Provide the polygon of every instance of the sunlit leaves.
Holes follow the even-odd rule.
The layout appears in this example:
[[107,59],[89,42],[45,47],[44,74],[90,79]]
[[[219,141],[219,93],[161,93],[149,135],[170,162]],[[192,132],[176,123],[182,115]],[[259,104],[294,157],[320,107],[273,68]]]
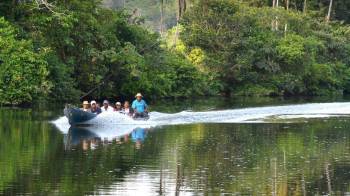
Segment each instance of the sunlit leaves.
[[303,58],[305,54],[304,43],[304,38],[298,35],[292,34],[287,34],[286,37],[279,42],[277,48],[277,52],[280,58],[288,64],[298,63],[302,63]]
[[[201,50],[205,56],[202,65],[218,75],[217,80],[223,84],[226,92],[237,94],[246,94],[255,90],[257,94],[269,92],[261,89],[275,89],[270,94],[325,94],[322,92],[341,92],[347,89],[346,70],[333,65],[337,62],[347,65],[349,64],[349,27],[339,23],[334,22],[330,24],[324,23],[320,18],[281,8],[259,7],[251,7],[233,0],[211,1],[204,6],[197,4],[184,16],[182,23],[184,29],[181,37],[187,48],[187,56],[193,56],[193,50]],[[315,65],[322,65],[333,71],[327,72],[333,80],[320,78],[315,74],[309,74]],[[318,82],[309,82],[314,79]]]
[[15,35],[15,28],[3,19],[5,18],[0,18],[0,30],[1,34],[0,41],[0,58],[1,62],[0,67],[0,86],[1,92],[0,99],[0,103],[11,104],[27,103],[33,101],[33,99],[46,95],[49,91],[51,87],[51,83],[47,78],[49,74],[48,69],[48,65],[45,59],[45,52],[35,52],[31,41],[17,39]]

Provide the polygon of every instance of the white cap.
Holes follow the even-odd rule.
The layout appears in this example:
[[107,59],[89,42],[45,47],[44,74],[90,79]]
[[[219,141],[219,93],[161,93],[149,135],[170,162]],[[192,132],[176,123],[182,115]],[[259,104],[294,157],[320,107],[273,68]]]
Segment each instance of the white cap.
[[109,104],[108,100],[104,100],[103,103],[104,104]]
[[96,102],[97,101],[93,100],[89,103],[92,105],[92,104],[96,104]]
[[134,96],[137,97],[143,97],[141,93],[138,93]]
[[121,102],[116,102],[116,105],[121,105]]

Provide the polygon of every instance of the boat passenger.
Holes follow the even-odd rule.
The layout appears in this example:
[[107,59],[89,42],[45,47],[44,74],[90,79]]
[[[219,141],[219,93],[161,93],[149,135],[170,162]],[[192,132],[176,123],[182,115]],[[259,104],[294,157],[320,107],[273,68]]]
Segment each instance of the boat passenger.
[[124,104],[124,108],[122,109],[122,113],[129,116],[132,116],[132,109],[130,107],[129,101],[125,101]]
[[94,101],[91,101],[91,110],[90,108],[91,112],[91,113],[98,114],[100,114],[102,112],[101,109],[102,108],[97,107],[97,105],[96,101],[92,100]]
[[134,112],[133,118],[140,118],[138,117],[144,118],[148,116],[148,112],[147,110],[148,106],[144,100],[141,98],[143,97],[141,93],[137,93],[135,97],[136,97],[136,101],[135,99],[132,104],[132,108]]
[[109,106],[109,104],[108,100],[104,100],[103,103],[102,112],[112,112],[113,111],[113,107]]
[[114,111],[121,112],[122,112],[121,103],[120,102],[116,102],[115,106]]
[[88,101],[83,101],[83,107],[84,108],[80,109],[86,112],[90,112],[89,105],[90,105]]

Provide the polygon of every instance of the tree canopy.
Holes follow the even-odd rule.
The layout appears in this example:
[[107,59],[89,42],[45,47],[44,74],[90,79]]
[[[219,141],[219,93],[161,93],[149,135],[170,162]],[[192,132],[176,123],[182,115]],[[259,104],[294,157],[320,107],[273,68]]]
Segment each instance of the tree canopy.
[[[40,77],[32,74],[27,70],[26,74],[31,76],[33,87],[28,86],[27,81],[20,80],[12,89],[6,78],[1,81],[7,89],[1,89],[12,95],[0,98],[2,103],[15,103],[32,102],[29,98],[39,93],[42,97],[47,95],[51,98],[62,101],[76,99],[97,87],[89,96],[94,97],[130,96],[139,91],[153,97],[162,96],[188,96],[194,93],[201,93],[205,86],[203,77],[189,61],[178,54],[170,52],[161,46],[161,41],[157,33],[148,31],[132,20],[132,15],[124,11],[115,11],[101,7],[101,1],[92,1],[74,0],[67,2],[55,1],[54,7],[49,9],[44,5],[37,4],[33,2],[20,2],[6,1],[2,4],[2,8],[12,7],[5,12],[0,12],[5,17],[1,20],[10,27],[1,27],[0,31],[6,31],[7,28],[16,29],[8,32],[8,37],[26,46],[18,47],[17,42],[10,45],[20,53],[28,56],[33,63],[32,72],[39,67],[44,70]],[[27,64],[32,62],[22,59],[1,59],[7,63],[1,65],[3,69],[10,62],[20,69],[30,69]],[[9,58],[19,58],[17,54],[9,51]],[[17,86],[28,88],[28,92],[17,89]],[[1,55],[5,55],[7,51],[0,51]],[[46,88],[41,87],[47,81]],[[27,54],[22,50],[29,50]],[[44,50],[48,52],[42,54]]]
[[[349,4],[344,1],[335,1],[331,5],[329,1],[313,0],[281,1],[251,0],[243,2],[236,0],[203,0],[155,1],[146,5],[144,1],[102,1],[96,0],[48,1],[44,0],[26,1],[3,0],[0,4],[0,54],[1,66],[0,76],[1,90],[0,103],[5,104],[31,103],[35,100],[46,99],[65,101],[93,98],[131,96],[136,92],[140,91],[150,97],[187,97],[207,94],[216,95],[223,93],[229,95],[311,95],[340,94],[349,92],[349,52],[350,38],[347,12]],[[146,8],[146,16],[157,15],[152,19],[138,13],[138,8]],[[144,25],[153,24],[151,30]]]
[[349,46],[350,42],[349,38],[350,27],[335,21],[327,24],[324,19],[292,10],[287,10],[281,7],[257,7],[231,0],[215,0],[196,4],[187,12],[182,21],[184,29],[181,34],[181,38],[187,48],[185,52],[188,56],[194,53],[202,55],[201,66],[206,67],[216,74],[216,80],[221,81],[222,87],[221,91],[242,95],[294,95],[298,94],[309,95],[321,95],[333,93],[341,93],[349,91]]

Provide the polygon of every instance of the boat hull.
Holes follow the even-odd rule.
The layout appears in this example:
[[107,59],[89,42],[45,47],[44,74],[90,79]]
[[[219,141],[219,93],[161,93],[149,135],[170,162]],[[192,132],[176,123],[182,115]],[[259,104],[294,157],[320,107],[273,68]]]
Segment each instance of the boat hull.
[[132,117],[134,120],[141,121],[147,121],[149,119],[149,115],[146,111],[145,113],[134,114],[134,116]]
[[96,114],[95,114],[78,109],[80,108],[71,107],[67,107],[64,109],[64,113],[66,117],[67,117],[70,124],[70,125],[74,125],[85,124],[85,122],[90,120],[96,117],[98,115]]

